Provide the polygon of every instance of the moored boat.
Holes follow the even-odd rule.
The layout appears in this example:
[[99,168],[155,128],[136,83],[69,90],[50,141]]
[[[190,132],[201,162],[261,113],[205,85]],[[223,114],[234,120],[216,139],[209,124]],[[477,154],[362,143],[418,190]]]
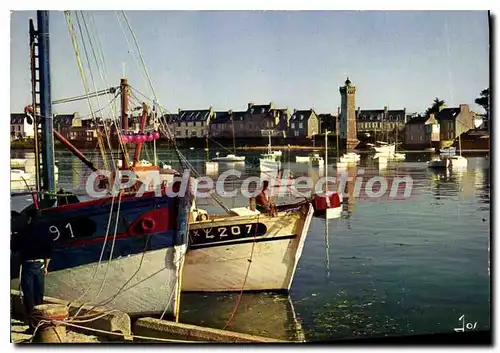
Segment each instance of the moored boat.
[[225,156],[221,157],[219,156],[219,152],[216,153],[217,156],[212,159],[213,162],[244,162],[245,160],[245,156],[237,156],[234,154],[228,154]]
[[[188,217],[192,199],[190,191],[180,196],[170,193],[173,189],[162,188],[160,195],[148,190],[141,195],[132,188],[123,189],[115,194],[109,178],[98,180],[99,171],[94,164],[48,124],[42,125],[42,143],[39,150],[43,168],[37,163],[36,172],[42,182],[33,193],[33,203],[22,211],[11,214],[11,288],[19,288],[20,273],[19,242],[36,241],[40,236],[52,235],[53,249],[45,281],[45,295],[71,301],[142,315],[161,313],[177,318],[181,286],[181,276],[187,247]],[[34,93],[33,106],[40,105],[40,113],[33,113],[34,125],[39,126],[40,116],[51,116],[49,36],[49,11],[37,11],[38,31],[30,19],[30,41],[33,89],[39,82],[39,101]],[[82,201],[75,195],[61,191],[55,194],[54,159],[54,136],[60,140],[70,151],[95,172],[94,187],[104,196]],[[122,105],[122,132],[127,133],[129,84],[122,78],[120,86]],[[126,146],[122,146],[122,158],[125,171],[130,171]],[[151,168],[160,168],[145,164],[130,167]],[[35,56],[35,41],[39,46]],[[105,188],[99,181],[107,182]]]
[[290,289],[306,238],[314,210],[310,202],[304,202],[293,205],[278,206],[278,213],[273,216],[255,211],[242,213],[241,209],[235,209],[228,215],[211,215],[204,213],[194,215],[196,221],[190,223],[189,236],[190,245],[186,257],[183,284],[183,291],[218,292],[272,290],[286,291]]

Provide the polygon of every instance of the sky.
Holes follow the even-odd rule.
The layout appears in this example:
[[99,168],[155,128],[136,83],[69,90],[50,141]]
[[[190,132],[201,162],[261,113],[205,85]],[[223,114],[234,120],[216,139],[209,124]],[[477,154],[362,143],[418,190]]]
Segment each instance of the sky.
[[[317,113],[336,113],[340,100],[339,88],[348,76],[356,88],[356,107],[363,109],[399,109],[406,108],[407,112],[424,112],[436,96],[445,101],[448,107],[468,103],[475,112],[484,112],[474,101],[481,91],[489,86],[489,36],[488,13],[483,11],[246,11],[126,11],[127,16],[134,31],[160,104],[173,113],[179,109],[205,109],[212,105],[216,111],[247,109],[247,103],[264,104],[273,102],[277,108],[302,109],[314,108]],[[87,27],[100,41],[93,40],[94,50],[102,49],[105,64],[99,71],[88,47],[92,71],[88,68],[83,46],[79,43],[82,60],[91,90],[117,86],[124,72],[131,86],[150,97],[154,97],[138,60],[134,41],[119,11],[84,11]],[[85,94],[71,39],[63,12],[50,12],[52,100]],[[36,17],[36,11],[13,11],[11,17],[11,112],[20,112],[30,101],[29,45],[28,20]],[[84,100],[77,103],[54,105],[53,113],[79,112],[82,117],[89,114],[88,102]],[[93,99],[93,108],[105,106],[110,98]],[[72,11],[72,20],[76,27],[76,14]],[[78,28],[75,33],[80,41]]]

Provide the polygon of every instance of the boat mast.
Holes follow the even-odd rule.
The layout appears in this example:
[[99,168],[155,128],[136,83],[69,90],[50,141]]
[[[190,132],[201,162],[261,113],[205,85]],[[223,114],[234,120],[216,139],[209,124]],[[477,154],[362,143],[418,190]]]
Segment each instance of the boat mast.
[[[125,134],[128,132],[128,104],[129,106],[128,97],[128,93],[127,91],[128,87],[128,83],[126,78],[122,78],[120,83],[121,91],[121,123],[122,133]],[[128,169],[129,165],[128,160],[128,153],[125,144],[120,143],[122,150],[122,169]]]
[[40,150],[39,119],[39,104],[37,101],[37,96],[40,92],[37,89],[37,82],[39,81],[37,78],[37,69],[36,61],[38,56],[35,48],[38,46],[37,41],[37,34],[32,18],[29,21],[30,47],[30,61],[31,77],[32,109],[33,109],[32,113],[34,133],[35,172],[36,184],[36,191],[41,192],[40,169]]
[[327,193],[329,189],[328,188],[328,130],[325,130],[325,162],[324,160],[325,166],[325,181],[326,179],[325,186],[325,190]]
[[208,132],[207,132],[205,136],[206,144],[206,161],[209,162],[209,147]]
[[[153,131],[156,132],[158,128],[158,113],[156,105],[156,99],[153,103],[154,114],[153,117]],[[154,139],[153,142],[153,152],[154,158],[153,165],[156,166],[157,164],[157,154],[156,143],[156,139]]]
[[235,155],[236,153],[235,136],[234,120],[233,116],[231,116],[232,126],[233,143],[233,149]]
[[[140,120],[140,128],[139,132],[143,134],[146,126],[146,122],[148,114],[148,109],[147,105],[143,102],[142,112]],[[134,155],[133,165],[134,167],[139,163],[139,159],[141,154],[143,143],[142,141],[137,143],[136,149]]]
[[[37,11],[38,37],[39,78],[40,88],[40,112],[42,132],[42,140],[43,144],[42,151],[42,170],[43,190],[50,192],[55,192],[54,163],[54,148],[53,123],[51,93],[50,76],[50,59],[49,36],[49,15],[48,11]],[[35,111],[37,107],[33,107]]]

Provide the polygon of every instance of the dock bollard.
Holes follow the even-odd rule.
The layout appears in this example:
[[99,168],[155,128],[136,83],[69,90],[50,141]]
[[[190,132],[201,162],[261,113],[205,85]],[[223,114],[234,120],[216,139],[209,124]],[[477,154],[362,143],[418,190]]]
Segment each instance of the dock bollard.
[[68,319],[69,312],[67,306],[59,304],[44,304],[33,307],[33,315],[35,319],[35,323],[37,324],[41,321],[49,321],[41,324],[38,328],[37,333],[35,338],[37,342],[48,343],[61,343],[66,341],[66,325],[52,322],[52,320],[63,321]]

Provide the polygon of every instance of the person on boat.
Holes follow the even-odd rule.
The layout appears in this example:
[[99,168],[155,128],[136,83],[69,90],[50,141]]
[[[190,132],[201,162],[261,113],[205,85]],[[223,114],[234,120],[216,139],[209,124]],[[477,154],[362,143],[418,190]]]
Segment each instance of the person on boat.
[[269,213],[274,214],[276,210],[276,206],[272,200],[270,200],[269,195],[269,182],[268,180],[264,180],[262,189],[255,199],[256,203],[256,209],[261,212]]
[[53,245],[53,239],[49,232],[37,232],[39,225],[35,224],[40,211],[36,209],[31,209],[28,214],[30,218],[27,225],[16,237],[16,244],[13,246],[19,253],[21,265],[21,277],[20,282],[23,295],[23,301],[28,318],[31,318],[33,308],[38,305],[43,304],[45,277],[48,273],[48,267],[51,256]]

